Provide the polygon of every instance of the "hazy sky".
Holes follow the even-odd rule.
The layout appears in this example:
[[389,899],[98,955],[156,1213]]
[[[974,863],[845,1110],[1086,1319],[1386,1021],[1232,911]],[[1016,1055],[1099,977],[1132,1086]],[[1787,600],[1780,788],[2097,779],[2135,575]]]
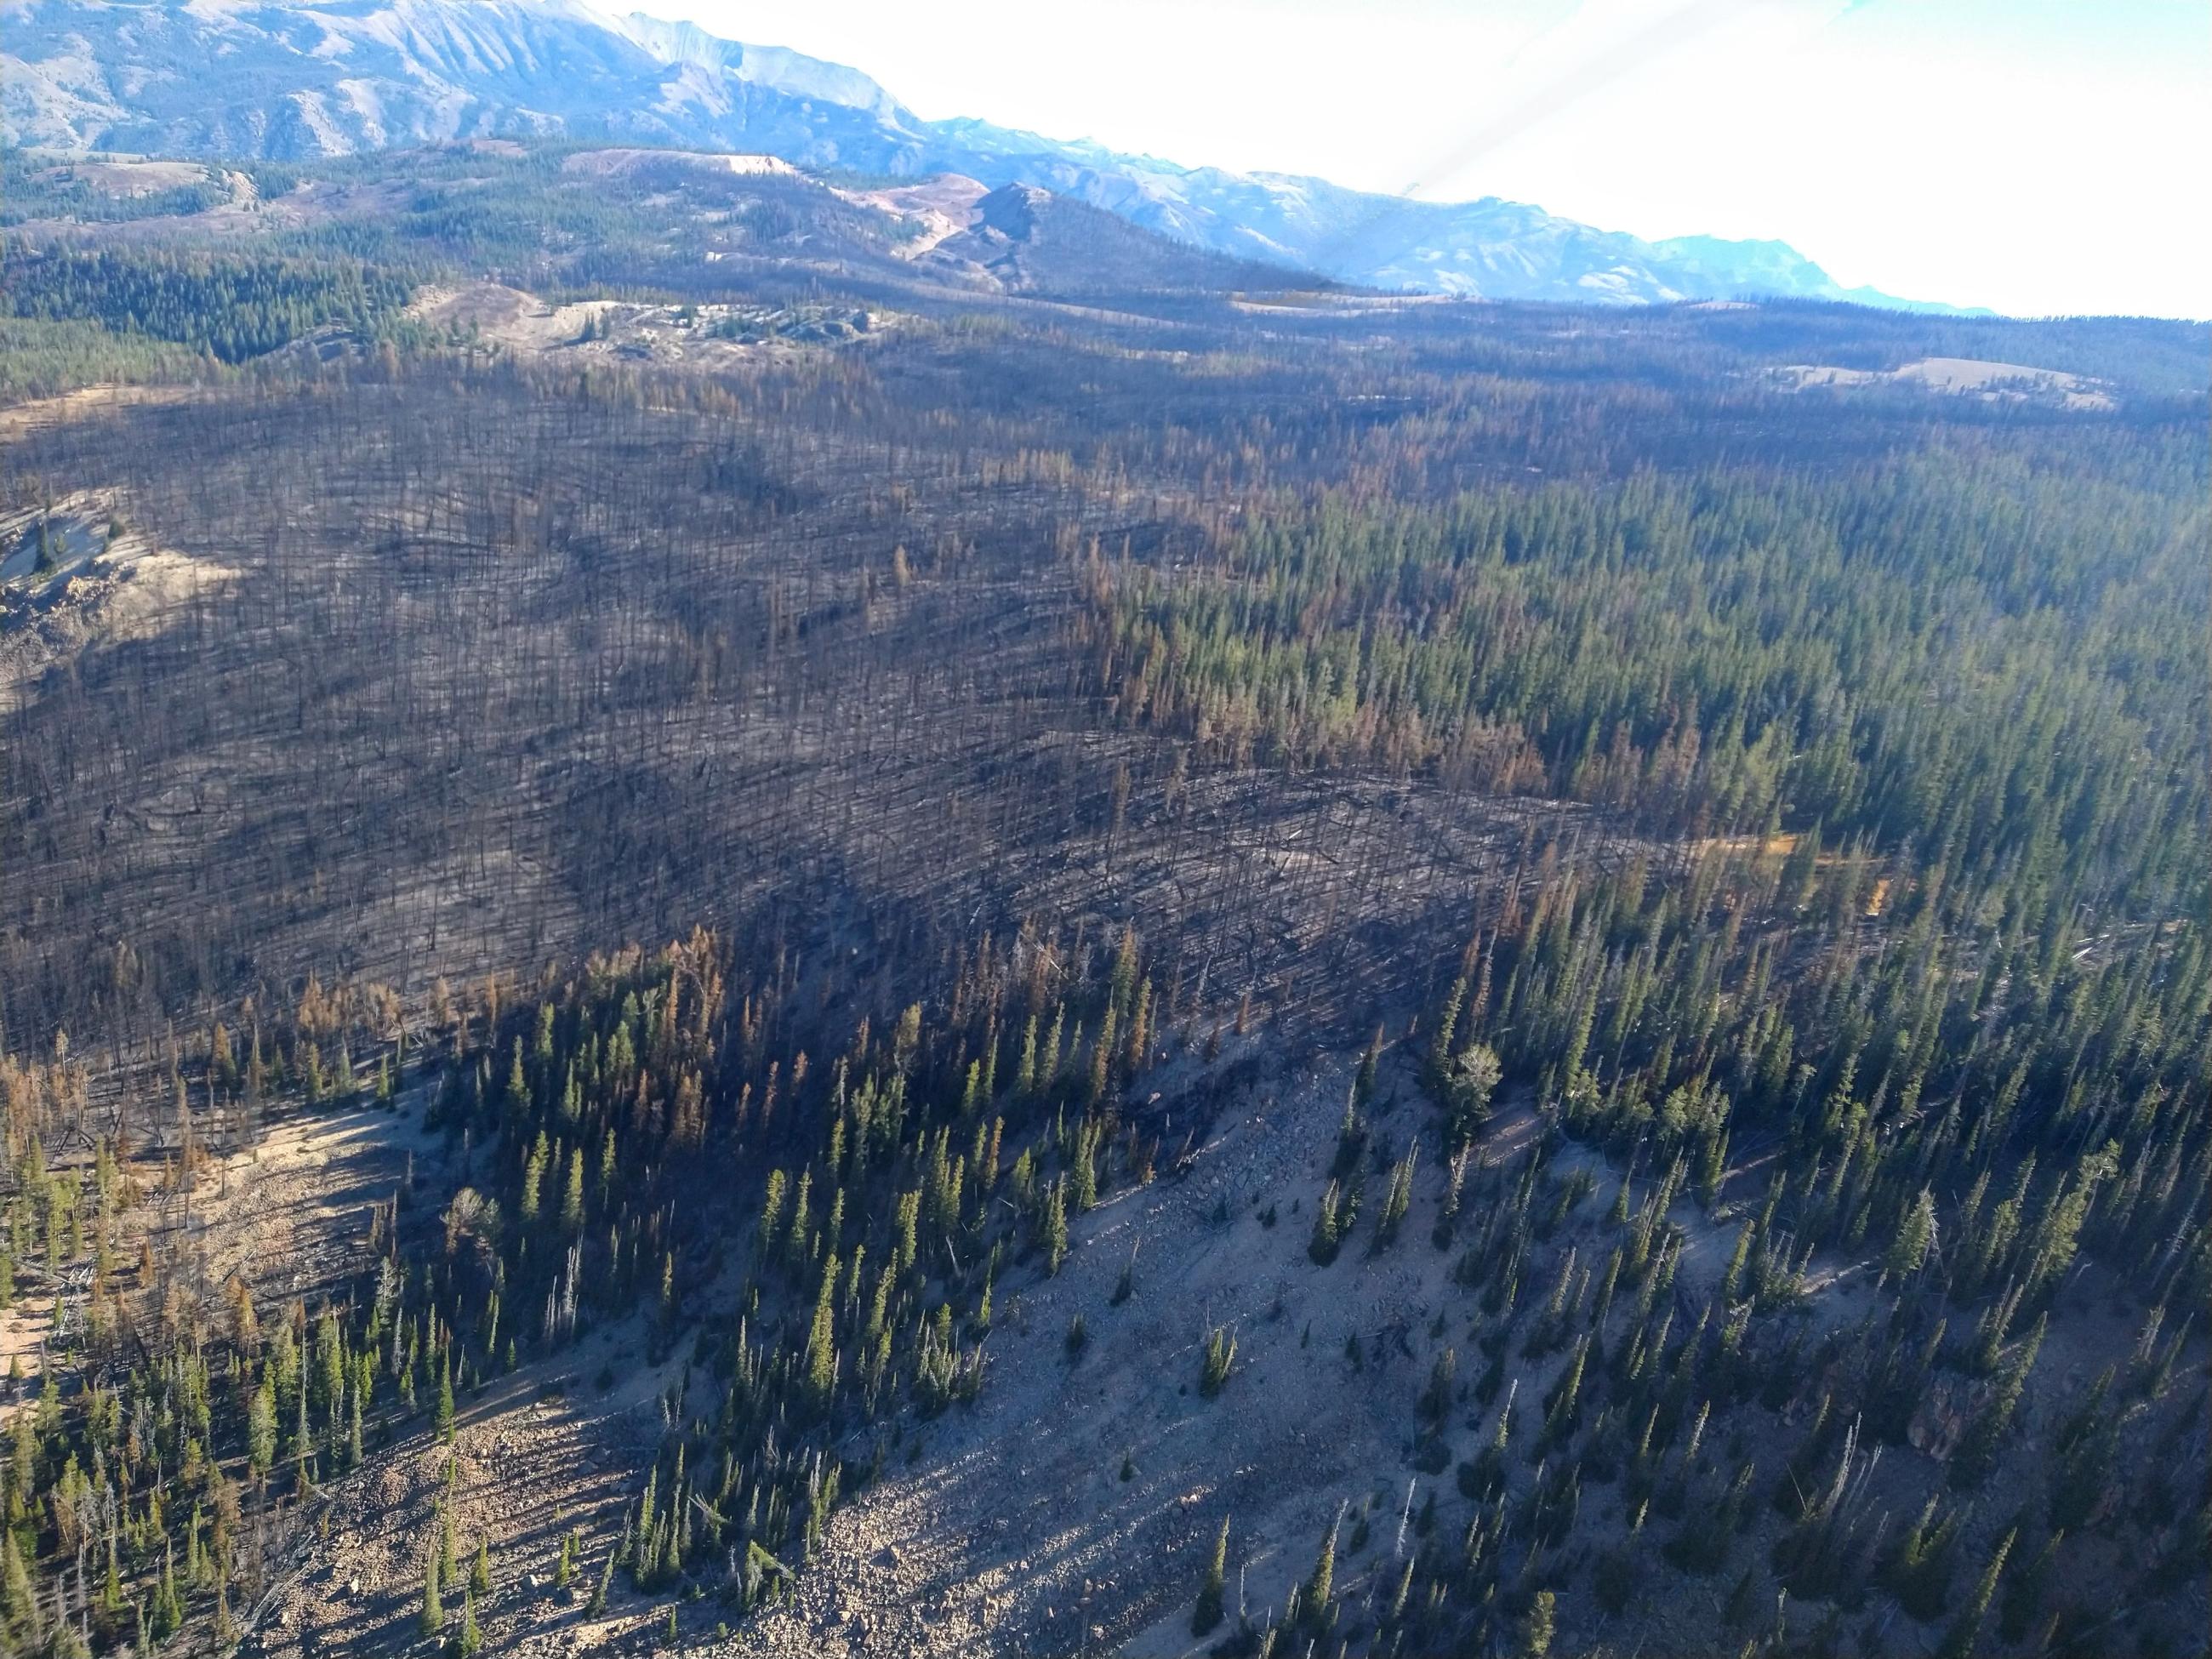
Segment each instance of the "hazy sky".
[[729,38],[790,47],[865,70],[922,117],[968,115],[1194,164],[1316,173],[1346,185],[1450,199],[1501,195],[1603,227],[1653,237],[1696,233],[1787,240],[1844,283],[2023,313],[2114,311],[2212,316],[2212,6],[2201,0],[598,0],[607,8],[687,16]]

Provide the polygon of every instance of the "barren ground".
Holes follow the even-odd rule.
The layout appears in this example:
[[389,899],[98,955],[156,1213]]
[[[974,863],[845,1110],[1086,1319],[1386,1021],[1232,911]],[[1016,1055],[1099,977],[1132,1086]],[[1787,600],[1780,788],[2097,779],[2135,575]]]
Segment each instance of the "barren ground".
[[2067,409],[2110,410],[2118,404],[2100,382],[2063,371],[1984,360],[1932,357],[1887,371],[1855,369],[1829,366],[1791,366],[1774,372],[1790,390],[1874,385],[1905,385],[1954,395],[1975,394],[1987,401],[2014,400],[2056,401]]

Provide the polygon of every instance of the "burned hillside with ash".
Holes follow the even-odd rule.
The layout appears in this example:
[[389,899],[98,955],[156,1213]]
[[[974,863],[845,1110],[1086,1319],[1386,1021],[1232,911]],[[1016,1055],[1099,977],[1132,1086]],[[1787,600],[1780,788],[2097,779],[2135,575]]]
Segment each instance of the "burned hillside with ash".
[[0,317],[0,1194],[7,1514],[0,1620],[15,1650],[794,1653],[2183,1653],[2201,1639],[2207,1593],[2208,1010],[2203,330],[2185,325],[1921,318],[1786,303],[1604,312],[1270,287],[1124,227],[1086,281],[1079,217],[1030,203],[1075,240],[1018,256],[954,217],[967,195],[569,144],[220,171],[114,203],[94,173],[24,173],[39,252]]
[[579,956],[600,943],[750,917],[922,961],[1048,910],[1133,921],[1241,986],[1297,977],[1290,937],[1324,909],[1370,910],[1382,892],[1414,894],[1443,941],[1466,921],[1463,879],[1540,824],[1598,848],[1620,840],[1607,815],[1407,777],[1340,793],[1259,766],[1192,772],[1172,737],[1117,729],[1073,641],[1089,574],[1203,530],[1051,454],[992,456],[966,471],[947,446],[893,429],[862,441],[835,411],[857,388],[803,374],[734,396],[633,386],[604,396],[491,368],[208,397],[54,433],[40,463],[91,477],[186,559],[227,572],[147,638],[74,659],[24,707],[13,753],[40,807],[24,813],[15,940],[42,943],[9,976],[15,1021],[153,1036],[175,1006],[330,973],[417,985]]

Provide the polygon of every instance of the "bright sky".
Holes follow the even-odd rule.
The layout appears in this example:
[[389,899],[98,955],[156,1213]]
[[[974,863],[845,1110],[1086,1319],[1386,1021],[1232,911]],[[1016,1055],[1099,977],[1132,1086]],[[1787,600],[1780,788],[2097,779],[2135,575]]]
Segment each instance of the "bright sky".
[[965,115],[1186,162],[1317,174],[1346,185],[1455,200],[1493,194],[1648,238],[1695,233],[1788,240],[1844,283],[2022,313],[2115,312],[2212,316],[2212,216],[2204,208],[2212,149],[2212,8],[2201,0],[598,0],[690,18],[726,38],[787,46],[863,70],[924,118]]

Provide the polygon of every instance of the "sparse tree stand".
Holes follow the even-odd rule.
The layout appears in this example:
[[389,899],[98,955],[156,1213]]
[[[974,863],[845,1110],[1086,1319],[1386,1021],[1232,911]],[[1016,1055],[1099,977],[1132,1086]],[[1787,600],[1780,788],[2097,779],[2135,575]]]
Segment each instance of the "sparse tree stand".
[[573,1582],[574,1572],[574,1534],[563,1534],[553,1577],[554,1588],[557,1590],[566,1590]]

